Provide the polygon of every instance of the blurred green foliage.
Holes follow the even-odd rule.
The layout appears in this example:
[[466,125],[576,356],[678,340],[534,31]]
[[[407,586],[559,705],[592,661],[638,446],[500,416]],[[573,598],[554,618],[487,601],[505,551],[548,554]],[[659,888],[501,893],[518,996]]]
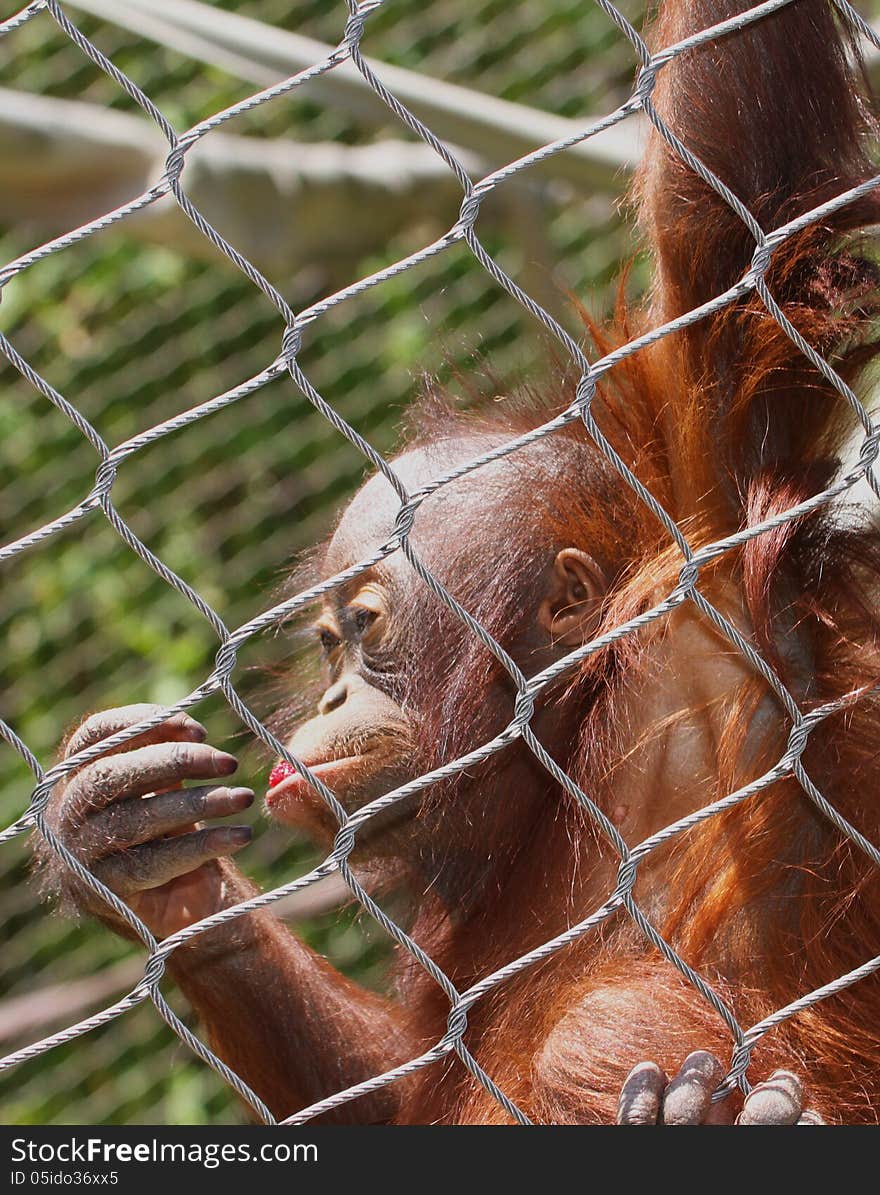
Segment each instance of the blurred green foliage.
[[[283,327],[273,307],[222,259],[197,261],[129,239],[124,223],[30,267],[4,290],[0,325],[21,354],[89,419],[111,445],[230,388],[264,368],[278,354]],[[121,469],[113,493],[117,508],[144,542],[235,626],[269,605],[286,563],[330,526],[333,512],[364,476],[364,461],[309,405],[287,378],[133,456]],[[0,602],[2,715],[48,766],[66,729],[91,709],[135,701],[174,702],[209,673],[217,643],[204,619],[127,548],[98,513],[5,564]],[[310,332],[301,361],[320,393],[383,453],[394,447],[399,416],[427,373],[455,387],[455,375],[488,372],[506,388],[546,374],[546,353],[535,325],[459,247],[331,311]],[[369,19],[363,48],[373,57],[571,117],[609,111],[629,92],[634,68],[632,50],[599,9],[579,0],[438,0],[390,0]],[[0,1118],[7,1123],[214,1123],[241,1120],[242,1112],[223,1084],[168,1031],[150,1004],[8,1073],[0,1081]],[[74,427],[10,367],[4,367],[0,403],[0,543],[28,533],[74,506],[91,488],[97,455]],[[486,220],[485,245],[512,275],[538,270],[573,333],[582,334],[565,295],[575,292],[594,312],[607,308],[620,260],[634,251],[609,199],[548,185],[536,196],[541,248]],[[100,973],[134,951],[104,930],[47,915],[27,877],[28,846],[20,839],[0,851],[2,905],[0,1015],[14,1001]],[[231,77],[100,21],[82,17],[77,24],[183,129],[253,90]],[[0,85],[137,112],[130,100],[79,52],[44,13],[5,40]],[[298,91],[232,122],[231,133],[362,144],[402,130],[369,128]],[[366,919],[332,913],[303,928],[308,939],[347,972],[378,987],[387,944]],[[346,5],[318,0],[227,0],[223,5],[265,22],[335,43],[345,23]],[[280,885],[309,866],[311,848],[263,825],[242,863],[263,885]],[[212,742],[243,754],[242,782],[264,787],[266,763],[220,699],[195,710],[209,727]],[[235,680],[260,713],[265,666],[300,657],[295,639],[279,633],[247,648]],[[15,752],[0,743],[0,816],[4,825],[26,808],[32,778]],[[350,262],[352,281],[428,242],[423,230],[407,229],[368,260]],[[320,270],[272,280],[297,308],[329,292]],[[0,261],[10,260],[42,239],[15,229],[0,230]],[[56,1019],[2,1043],[4,1052],[69,1023],[62,998]]]

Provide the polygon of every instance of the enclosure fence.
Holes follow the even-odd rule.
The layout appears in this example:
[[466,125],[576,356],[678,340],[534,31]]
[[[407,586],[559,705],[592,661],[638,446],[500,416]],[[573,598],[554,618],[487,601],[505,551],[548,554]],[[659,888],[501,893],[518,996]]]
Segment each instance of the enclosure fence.
[[[863,695],[848,695],[805,713],[768,662],[699,590],[700,571],[708,562],[845,494],[864,479],[880,498],[874,464],[880,449],[880,434],[853,391],[790,323],[764,282],[775,250],[788,238],[880,185],[879,176],[773,230],[763,230],[732,192],[687,149],[659,116],[651,100],[657,76],[670,61],[695,46],[729,36],[793,0],[773,0],[652,54],[637,31],[608,0],[595,1],[632,47],[639,68],[635,88],[625,104],[571,136],[545,145],[474,181],[453,152],[391,93],[360,51],[368,22],[383,0],[348,1],[349,16],[337,47],[322,60],[179,133],[147,95],[84,35],[58,0],[37,0],[0,24],[0,35],[8,35],[29,21],[52,21],[153,120],[168,142],[162,177],[135,199],[0,266],[0,289],[35,264],[171,196],[195,227],[268,298],[279,314],[280,352],[263,370],[235,387],[114,446],[0,334],[0,351],[34,388],[72,423],[95,450],[97,465],[93,489],[68,512],[0,549],[0,561],[7,562],[84,519],[103,517],[130,549],[197,610],[217,635],[215,667],[201,684],[176,704],[46,769],[11,725],[0,721],[0,734],[27,763],[36,780],[27,810],[0,834],[0,843],[35,830],[70,871],[125,922],[148,951],[142,979],[113,1006],[0,1059],[0,1068],[13,1067],[106,1024],[148,1000],[192,1052],[221,1075],[265,1123],[277,1123],[260,1097],[177,1017],[159,989],[170,955],[196,936],[339,873],[361,906],[440,988],[450,1003],[446,1032],[430,1049],[405,1063],[310,1105],[282,1123],[300,1124],[454,1054],[481,1085],[521,1125],[530,1120],[482,1067],[465,1044],[469,1012],[477,1002],[527,969],[559,952],[623,909],[651,944],[684,976],[726,1023],[734,1044],[723,1091],[751,1088],[746,1074],[755,1044],[781,1023],[880,969],[880,955],[778,1010],[757,1024],[742,1026],[712,984],[683,960],[648,920],[633,894],[639,866],[653,852],[707,819],[747,801],[782,777],[795,775],[808,799],[880,869],[880,851],[841,816],[813,783],[800,759],[813,729]],[[400,553],[432,592],[494,656],[517,688],[513,711],[506,728],[490,741],[348,814],[329,788],[284,747],[241,698],[233,679],[241,647],[321,596],[361,575],[393,553]],[[394,489],[400,503],[392,536],[370,557],[233,628],[137,536],[113,505],[113,486],[120,468],[142,449],[248,397],[285,373],[324,417]],[[214,694],[222,694],[242,724],[314,786],[340,825],[330,855],[308,873],[158,941],[145,924],[59,841],[43,817],[54,788],[67,774]],[[823,491],[771,518],[694,551],[680,527],[613,449],[590,412],[598,381],[615,365],[664,337],[703,320],[752,292],[758,296],[769,314],[849,405],[863,433],[857,463]],[[349,62],[399,121],[433,150],[461,187],[461,207],[454,225],[438,240],[297,312],[262,273],[211,225],[186,194],[186,155],[214,129]],[[676,586],[653,608],[578,648],[536,675],[526,676],[503,648],[424,565],[409,540],[422,503],[443,486],[577,422],[665,529],[683,557]],[[647,117],[679,157],[724,199],[755,239],[751,266],[736,286],[592,362],[560,324],[492,259],[476,232],[482,202],[508,180],[639,113]],[[580,377],[572,403],[555,418],[409,493],[387,460],[324,400],[298,362],[308,329],[336,306],[461,244],[465,245],[488,275],[559,342]],[[359,834],[376,815],[521,740],[591,820],[619,857],[617,880],[606,901],[577,924],[462,991],[366,891],[348,865]],[[766,682],[791,720],[787,748],[778,762],[757,780],[672,823],[631,849],[608,817],[547,753],[530,725],[541,692],[593,653],[690,603],[713,624]],[[845,0],[833,0],[842,18],[880,50],[880,38]]]

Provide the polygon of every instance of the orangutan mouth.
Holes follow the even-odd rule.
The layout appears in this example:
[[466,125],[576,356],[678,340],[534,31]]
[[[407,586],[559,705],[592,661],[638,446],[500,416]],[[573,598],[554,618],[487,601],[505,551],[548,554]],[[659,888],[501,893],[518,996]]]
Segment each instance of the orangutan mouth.
[[[283,822],[299,822],[304,808],[312,807],[316,801],[321,802],[321,796],[317,789],[286,761],[279,761],[272,770],[266,795],[266,806],[273,816]],[[349,777],[353,769],[361,767],[366,759],[366,755],[355,755],[313,763],[304,762],[314,776],[332,790],[336,781]]]

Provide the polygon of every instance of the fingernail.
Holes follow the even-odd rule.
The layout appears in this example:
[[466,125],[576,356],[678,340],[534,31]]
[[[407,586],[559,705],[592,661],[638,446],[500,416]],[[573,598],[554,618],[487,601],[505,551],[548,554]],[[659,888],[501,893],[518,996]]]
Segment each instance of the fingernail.
[[239,787],[228,790],[229,794],[228,800],[230,811],[238,811],[250,807],[253,803],[255,796],[253,789],[245,787]]
[[248,808],[254,802],[254,791],[248,788],[231,788],[224,787],[213,790],[205,796],[203,816],[208,817],[219,817]]
[[207,729],[189,715],[183,714],[181,718],[182,727],[187,734],[193,741],[202,742],[207,738]]
[[214,750],[213,752],[212,759],[218,775],[226,775],[234,773],[238,767],[238,762],[235,756],[222,751]]
[[246,826],[230,827],[228,833],[231,847],[240,847],[246,845],[252,840],[253,832],[251,828]]
[[717,1057],[706,1051],[695,1051],[686,1057],[679,1072],[683,1075],[687,1073],[689,1077],[693,1075],[697,1075],[716,1086],[724,1076],[724,1069]]

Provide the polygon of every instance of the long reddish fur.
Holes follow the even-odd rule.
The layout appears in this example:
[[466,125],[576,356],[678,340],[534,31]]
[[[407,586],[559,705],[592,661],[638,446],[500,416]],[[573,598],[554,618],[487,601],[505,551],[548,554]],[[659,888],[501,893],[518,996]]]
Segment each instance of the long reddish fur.
[[[632,356],[608,376],[593,409],[614,447],[677,520],[695,549],[791,507],[829,485],[854,418],[841,397],[792,343],[753,294],[694,326]],[[658,927],[668,942],[728,1000],[746,1026],[880,953],[880,881],[870,861],[815,810],[794,779],[785,779],[734,809],[704,822],[668,851]],[[871,176],[865,145],[875,130],[829,4],[804,0],[714,44],[684,54],[661,71],[654,103],[665,120],[769,230]],[[730,1033],[701,997],[620,918],[477,1004],[467,1040],[489,1073],[538,1121],[610,1121],[622,1075],[642,1056],[674,1069],[693,1047],[730,1055]],[[754,644],[789,683],[804,712],[850,692],[862,697],[814,730],[802,758],[808,773],[832,804],[866,836],[880,843],[880,704],[870,688],[880,679],[880,538],[872,526],[856,527],[828,508],[756,538],[702,571],[701,590],[721,603],[731,581],[744,595]],[[569,807],[522,826],[527,845],[514,861],[499,861],[497,881],[461,929],[423,911],[415,931],[460,987],[523,953],[590,911],[565,904],[572,858],[609,857],[580,810]],[[755,245],[735,215],[654,136],[636,187],[640,218],[657,261],[657,279],[647,307],[620,307],[611,327],[590,329],[603,352],[721,292],[746,271]],[[766,279],[771,291],[800,332],[851,382],[876,351],[869,334],[877,311],[876,272],[860,251],[855,234],[878,218],[875,193],[777,248]],[[759,1073],[778,1065],[804,1069],[813,1105],[832,1121],[875,1122],[880,1108],[880,978],[871,977],[782,1024],[754,1052]],[[591,523],[592,547],[621,565],[602,625],[608,630],[671,592],[682,560],[657,525],[575,429],[554,436],[553,454],[590,481],[547,514],[565,542],[583,541],[585,512],[601,492],[614,512],[607,528]],[[601,804],[626,734],[627,701],[651,669],[663,630],[656,626],[586,660],[559,703],[583,719],[569,771]],[[730,707],[711,800],[756,777],[781,757],[789,725],[781,712],[759,740],[747,727],[767,687],[758,678],[745,681]],[[407,1120],[504,1121],[506,1116],[457,1063],[429,1071],[407,1106]],[[478,429],[502,436],[532,427],[560,404],[559,395],[466,420],[441,412],[422,424],[427,441]],[[739,0],[663,4],[653,43],[665,46],[748,7]],[[449,680],[448,704],[463,725],[480,725],[476,697],[494,665],[487,659]],[[430,985],[408,973],[400,978],[427,1041],[442,1025],[447,1003]],[[468,595],[473,611],[501,636],[514,615],[495,592]],[[809,676],[796,675],[780,647],[781,626],[803,646]],[[462,745],[447,736],[438,747],[438,760]]]

